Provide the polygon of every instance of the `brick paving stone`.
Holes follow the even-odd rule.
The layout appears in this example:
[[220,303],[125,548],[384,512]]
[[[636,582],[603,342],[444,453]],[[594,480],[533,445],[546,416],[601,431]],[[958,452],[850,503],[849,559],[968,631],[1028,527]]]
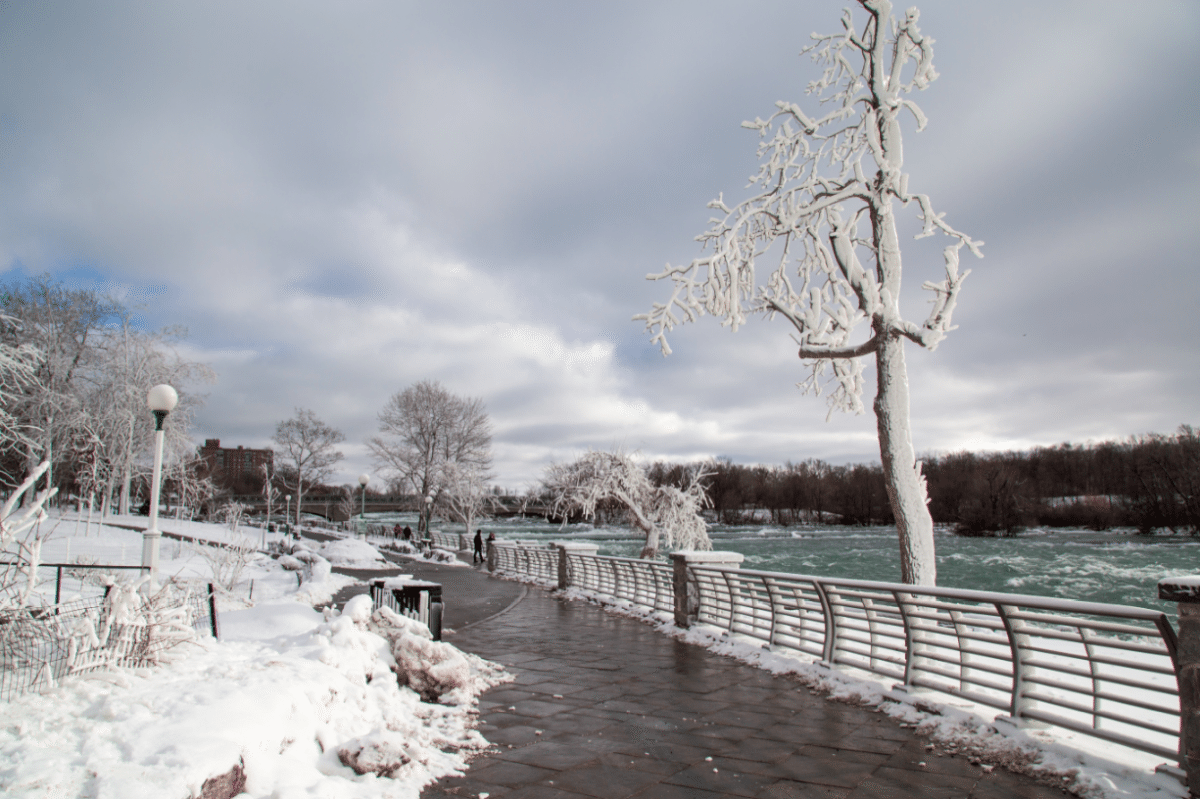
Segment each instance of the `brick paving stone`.
[[[913,730],[870,710],[825,699],[794,680],[770,674],[666,636],[636,620],[610,614],[585,602],[571,602],[543,589],[529,587],[520,601],[485,622],[464,624],[446,639],[464,650],[503,664],[516,678],[480,697],[480,731],[495,746],[472,761],[467,773],[426,787],[422,797],[476,797],[484,791],[494,799],[627,799],[712,799],[716,797],[762,797],[766,799],[950,799],[1061,799],[1065,794],[1026,777],[1002,771],[987,773],[960,757],[936,757]],[[480,591],[495,580],[475,572]]]

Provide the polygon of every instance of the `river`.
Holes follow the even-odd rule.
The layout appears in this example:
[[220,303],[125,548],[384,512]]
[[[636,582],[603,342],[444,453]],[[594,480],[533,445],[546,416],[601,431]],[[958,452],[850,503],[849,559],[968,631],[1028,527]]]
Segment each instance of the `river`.
[[[1138,536],[1130,530],[1099,532],[1077,529],[1032,529],[1010,538],[963,538],[941,529],[935,532],[939,586],[1047,596],[1155,608],[1175,616],[1175,605],[1157,600],[1157,582],[1161,577],[1200,573],[1200,539],[1173,535]],[[788,573],[888,581],[899,581],[899,561],[895,527],[806,526],[802,527],[733,526],[709,525],[714,549],[736,551],[745,555],[744,568]],[[591,541],[599,545],[599,554],[636,558],[642,539],[625,526],[555,525],[540,519],[488,520],[476,526],[501,538],[538,541],[565,540]],[[400,520],[415,527],[415,515],[367,514],[368,521]],[[456,526],[435,521],[433,528],[456,532]]]

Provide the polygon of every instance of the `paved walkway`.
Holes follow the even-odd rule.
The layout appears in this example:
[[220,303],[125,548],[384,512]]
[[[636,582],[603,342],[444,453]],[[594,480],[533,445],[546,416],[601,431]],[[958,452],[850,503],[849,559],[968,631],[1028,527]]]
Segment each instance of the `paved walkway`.
[[[710,798],[719,796],[836,799],[883,798],[1062,799],[1065,793],[998,768],[988,774],[962,757],[941,757],[925,749],[926,741],[882,714],[824,699],[799,684],[671,638],[638,621],[613,615],[587,603],[562,600],[544,590],[530,587],[524,597],[501,614],[445,637],[456,646],[507,666],[516,682],[496,687],[481,697],[481,733],[497,747],[473,761],[465,776],[443,780],[421,793],[428,798],[447,796],[528,799]],[[482,594],[497,578],[460,568]],[[446,591],[447,610],[453,605],[454,595]]]

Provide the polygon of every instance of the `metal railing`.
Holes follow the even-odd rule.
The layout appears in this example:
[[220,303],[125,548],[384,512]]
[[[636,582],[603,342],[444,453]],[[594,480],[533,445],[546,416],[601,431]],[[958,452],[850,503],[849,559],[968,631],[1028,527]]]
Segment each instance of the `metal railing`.
[[460,536],[456,533],[449,533],[441,531],[431,531],[430,536],[434,547],[448,550],[452,552],[457,552],[460,548]]
[[197,634],[218,636],[213,584],[180,584],[177,600],[140,610],[134,623],[122,623],[114,616],[107,594],[49,606],[0,610],[0,700],[6,701],[27,692],[55,686],[66,676],[117,666],[140,666],[155,662],[161,653],[182,640],[180,633],[191,627]]
[[496,556],[497,570],[508,571],[540,579],[557,581],[559,556],[558,551],[544,546],[525,546],[513,542],[493,541]]
[[700,592],[699,620],[777,646],[803,651],[832,664],[852,666],[901,681],[904,685],[938,690],[1007,712],[1013,717],[1041,721],[1170,758],[1178,758],[1179,712],[1176,636],[1165,614],[1149,609],[1021,595],[694,566],[690,569]]
[[[570,585],[657,611],[671,611],[678,596],[695,595],[697,621],[777,647],[801,652],[832,665],[851,666],[898,681],[902,686],[935,690],[1008,713],[1012,717],[1051,724],[1175,760],[1179,758],[1180,715],[1177,636],[1166,615],[1150,609],[1043,597],[747,570],[695,563],[687,565],[688,586],[675,586],[673,567],[658,562],[567,553]],[[505,544],[496,548],[499,569],[545,579],[557,577],[558,553],[550,549]]]
[[660,562],[637,559],[584,555],[568,553],[567,558],[571,586],[590,591],[654,610],[670,613],[674,607],[673,570],[670,565]]

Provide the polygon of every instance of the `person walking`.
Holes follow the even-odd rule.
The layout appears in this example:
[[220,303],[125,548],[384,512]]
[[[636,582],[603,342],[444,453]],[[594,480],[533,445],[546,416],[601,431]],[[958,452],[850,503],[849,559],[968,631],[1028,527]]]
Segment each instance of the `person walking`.
[[482,530],[478,529],[474,537],[474,545],[473,564],[475,563],[477,558],[480,563],[484,563],[483,550],[483,543]]

